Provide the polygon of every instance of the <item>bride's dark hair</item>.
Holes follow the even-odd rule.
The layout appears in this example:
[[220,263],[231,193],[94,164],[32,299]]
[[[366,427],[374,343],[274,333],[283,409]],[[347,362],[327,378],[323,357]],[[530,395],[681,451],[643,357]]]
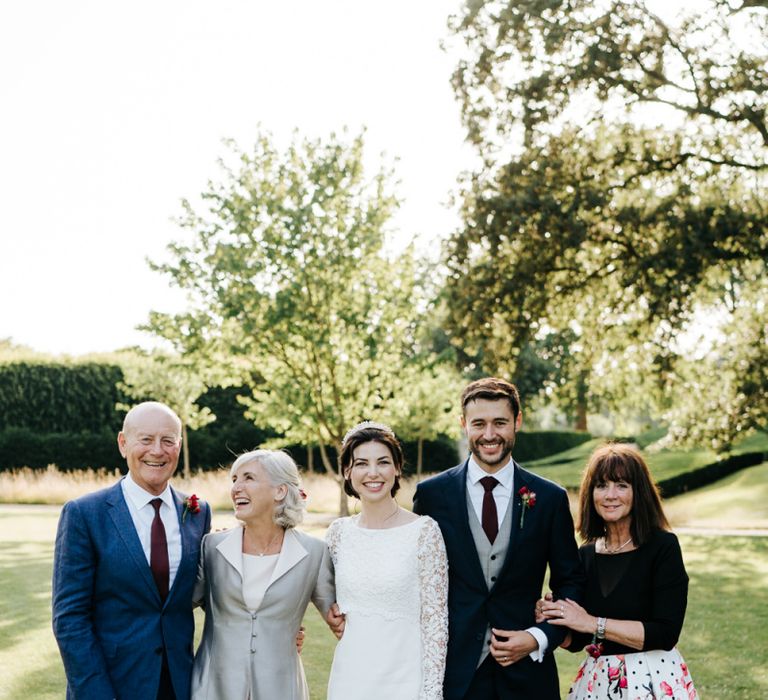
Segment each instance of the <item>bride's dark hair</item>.
[[394,497],[400,487],[400,479],[404,462],[404,457],[402,447],[394,432],[386,424],[364,421],[348,431],[344,438],[339,456],[339,466],[344,479],[344,491],[348,495],[359,499],[359,495],[354,489],[351,483],[350,472],[355,449],[364,443],[377,442],[386,446],[390,451],[395,469],[395,478],[390,494]]

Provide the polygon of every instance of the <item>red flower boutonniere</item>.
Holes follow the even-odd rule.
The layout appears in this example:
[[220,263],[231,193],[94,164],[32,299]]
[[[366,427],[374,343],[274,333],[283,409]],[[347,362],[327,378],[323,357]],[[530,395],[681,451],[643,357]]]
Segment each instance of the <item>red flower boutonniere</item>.
[[200,512],[200,506],[199,504],[200,500],[198,496],[193,494],[184,500],[184,507],[182,515],[182,523],[184,522],[186,517],[188,513],[197,514]]
[[305,491],[301,488],[298,488],[299,495],[303,501],[307,499],[307,495]]
[[524,486],[519,489],[518,494],[520,495],[522,502],[522,509],[520,523],[520,528],[523,527],[525,512],[535,506],[536,502],[536,493],[529,490],[527,486]]

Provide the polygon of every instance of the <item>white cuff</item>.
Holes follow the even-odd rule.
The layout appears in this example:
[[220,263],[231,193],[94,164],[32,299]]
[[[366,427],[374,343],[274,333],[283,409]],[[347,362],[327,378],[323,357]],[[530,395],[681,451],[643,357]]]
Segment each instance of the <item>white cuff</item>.
[[532,627],[525,630],[527,632],[531,634],[538,642],[538,649],[532,651],[529,655],[532,660],[536,662],[542,662],[548,647],[548,639],[542,630],[536,627]]

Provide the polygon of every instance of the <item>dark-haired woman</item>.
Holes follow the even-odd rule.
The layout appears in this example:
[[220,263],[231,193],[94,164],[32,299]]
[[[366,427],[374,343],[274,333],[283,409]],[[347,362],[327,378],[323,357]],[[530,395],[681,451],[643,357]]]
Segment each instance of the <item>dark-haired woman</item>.
[[329,681],[328,700],[437,700],[441,699],[448,635],[447,612],[447,562],[441,531],[433,519],[416,515],[399,507],[395,499],[403,464],[402,448],[392,430],[385,425],[366,421],[352,428],[344,438],[339,459],[346,493],[360,500],[360,515],[339,519],[331,524],[326,537],[335,570],[337,602],[346,619],[343,636],[336,649]]
[[698,696],[686,665],[675,647],[683,625],[687,601],[688,578],[677,538],[669,529],[657,488],[643,459],[637,450],[625,444],[609,444],[597,449],[590,458],[580,488],[580,533],[586,544],[579,550],[588,576],[583,607],[570,600],[556,601],[545,599],[537,603],[537,619],[547,619],[550,624],[567,626],[571,631],[563,646],[574,652],[586,648],[587,655],[579,670],[568,695],[568,700],[628,700],[638,698],[669,698],[695,700]]

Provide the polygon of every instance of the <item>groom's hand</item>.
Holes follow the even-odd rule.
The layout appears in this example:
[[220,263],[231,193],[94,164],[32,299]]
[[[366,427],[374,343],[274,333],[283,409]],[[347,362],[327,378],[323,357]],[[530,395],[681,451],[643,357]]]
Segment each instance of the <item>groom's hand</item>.
[[513,664],[524,658],[537,649],[538,649],[538,643],[534,636],[526,631],[507,631],[493,628],[490,649],[490,653],[501,666],[508,666]]

